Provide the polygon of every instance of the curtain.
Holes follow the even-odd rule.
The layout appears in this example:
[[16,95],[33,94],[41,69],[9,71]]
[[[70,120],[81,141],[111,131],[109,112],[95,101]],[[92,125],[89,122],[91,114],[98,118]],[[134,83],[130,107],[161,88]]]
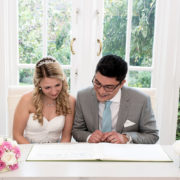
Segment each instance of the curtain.
[[154,48],[153,56],[155,64],[154,65],[154,75],[152,81],[154,86],[157,90],[157,118],[160,131],[160,144],[171,144],[175,141],[177,121],[178,101],[178,97],[180,77],[180,52],[179,54],[180,46],[180,13],[179,9],[180,5],[180,0],[157,0],[156,9],[155,25],[154,40],[154,45],[153,50]]
[[7,124],[8,120],[7,113],[7,103],[8,85],[8,32],[8,10],[7,12],[8,6],[8,1],[4,0],[1,0],[0,3],[0,75],[0,86],[1,84],[0,93],[0,136],[6,136],[8,131]]

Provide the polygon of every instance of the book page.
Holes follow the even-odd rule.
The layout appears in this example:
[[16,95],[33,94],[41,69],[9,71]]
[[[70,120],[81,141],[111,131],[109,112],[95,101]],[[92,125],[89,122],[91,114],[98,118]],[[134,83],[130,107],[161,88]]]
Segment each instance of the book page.
[[65,160],[95,160],[100,157],[96,144],[80,143],[70,144],[72,143],[62,143],[60,144],[40,144],[34,145],[27,159],[28,162],[28,160],[37,161],[47,161],[52,160],[50,161]]
[[104,143],[103,146],[103,158],[104,160],[108,160],[133,161],[156,161],[172,161],[164,151],[160,145],[156,144],[145,144],[147,145],[141,144],[110,144]]

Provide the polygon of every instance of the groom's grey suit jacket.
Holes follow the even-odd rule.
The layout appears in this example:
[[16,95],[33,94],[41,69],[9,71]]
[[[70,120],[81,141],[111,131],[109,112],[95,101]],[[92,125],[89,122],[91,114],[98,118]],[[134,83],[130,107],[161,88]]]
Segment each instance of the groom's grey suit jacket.
[[[156,122],[153,111],[151,105],[151,101],[149,96],[133,88],[127,87],[122,87],[121,92],[121,97],[120,106],[116,128],[116,131],[123,134],[124,133],[129,135],[132,137],[133,143],[147,144],[151,144],[156,143],[159,138],[158,133],[156,126]],[[98,99],[97,101],[95,90],[91,87],[86,89],[85,89],[78,92],[76,104],[76,109],[75,118],[72,131],[73,136],[76,141],[81,142],[86,142],[88,136],[96,130],[99,129],[99,120],[98,116],[99,110]]]

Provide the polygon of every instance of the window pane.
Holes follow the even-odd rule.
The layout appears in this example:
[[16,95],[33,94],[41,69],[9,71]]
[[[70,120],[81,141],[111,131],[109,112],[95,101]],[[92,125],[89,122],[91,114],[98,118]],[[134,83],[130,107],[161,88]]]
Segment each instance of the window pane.
[[33,76],[34,70],[30,69],[20,69],[19,74],[19,81],[20,85],[32,85],[33,83]]
[[151,66],[152,64],[152,49],[153,45],[154,27],[155,5],[155,0],[134,0],[133,3],[133,8],[132,27],[131,40],[130,65],[141,66]]
[[150,88],[151,80],[151,72],[143,71],[130,71],[129,74],[128,86],[135,87],[146,88]]
[[20,0],[18,1],[19,9],[19,63],[25,63],[29,64],[30,63],[34,63],[42,57],[42,37],[41,33],[42,33],[41,29],[42,15],[42,7],[41,0],[30,0],[26,1],[24,0]]
[[68,0],[49,0],[48,13],[48,55],[50,55],[54,57],[62,64],[70,64],[70,40],[71,20],[71,2],[70,0],[66,1]]
[[178,110],[178,114],[177,118],[178,116],[177,123],[177,127],[176,136],[176,140],[180,140],[180,88],[179,90],[179,101]]
[[104,0],[104,19],[103,46],[103,55],[110,54],[115,54],[120,56],[124,58],[125,60],[125,54],[126,34],[127,14],[127,0]]

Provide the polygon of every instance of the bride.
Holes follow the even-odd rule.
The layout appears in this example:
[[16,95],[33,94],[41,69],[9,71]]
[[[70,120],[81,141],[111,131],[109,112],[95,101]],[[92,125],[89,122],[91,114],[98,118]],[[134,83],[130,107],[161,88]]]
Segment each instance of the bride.
[[71,142],[71,133],[74,116],[75,98],[68,94],[68,85],[64,74],[58,62],[54,58],[50,57],[46,57],[38,61],[35,67],[34,78],[34,89],[33,91],[23,95],[18,104],[15,112],[13,126],[13,136],[16,141],[20,144],[35,143],[48,143],[67,142]]

